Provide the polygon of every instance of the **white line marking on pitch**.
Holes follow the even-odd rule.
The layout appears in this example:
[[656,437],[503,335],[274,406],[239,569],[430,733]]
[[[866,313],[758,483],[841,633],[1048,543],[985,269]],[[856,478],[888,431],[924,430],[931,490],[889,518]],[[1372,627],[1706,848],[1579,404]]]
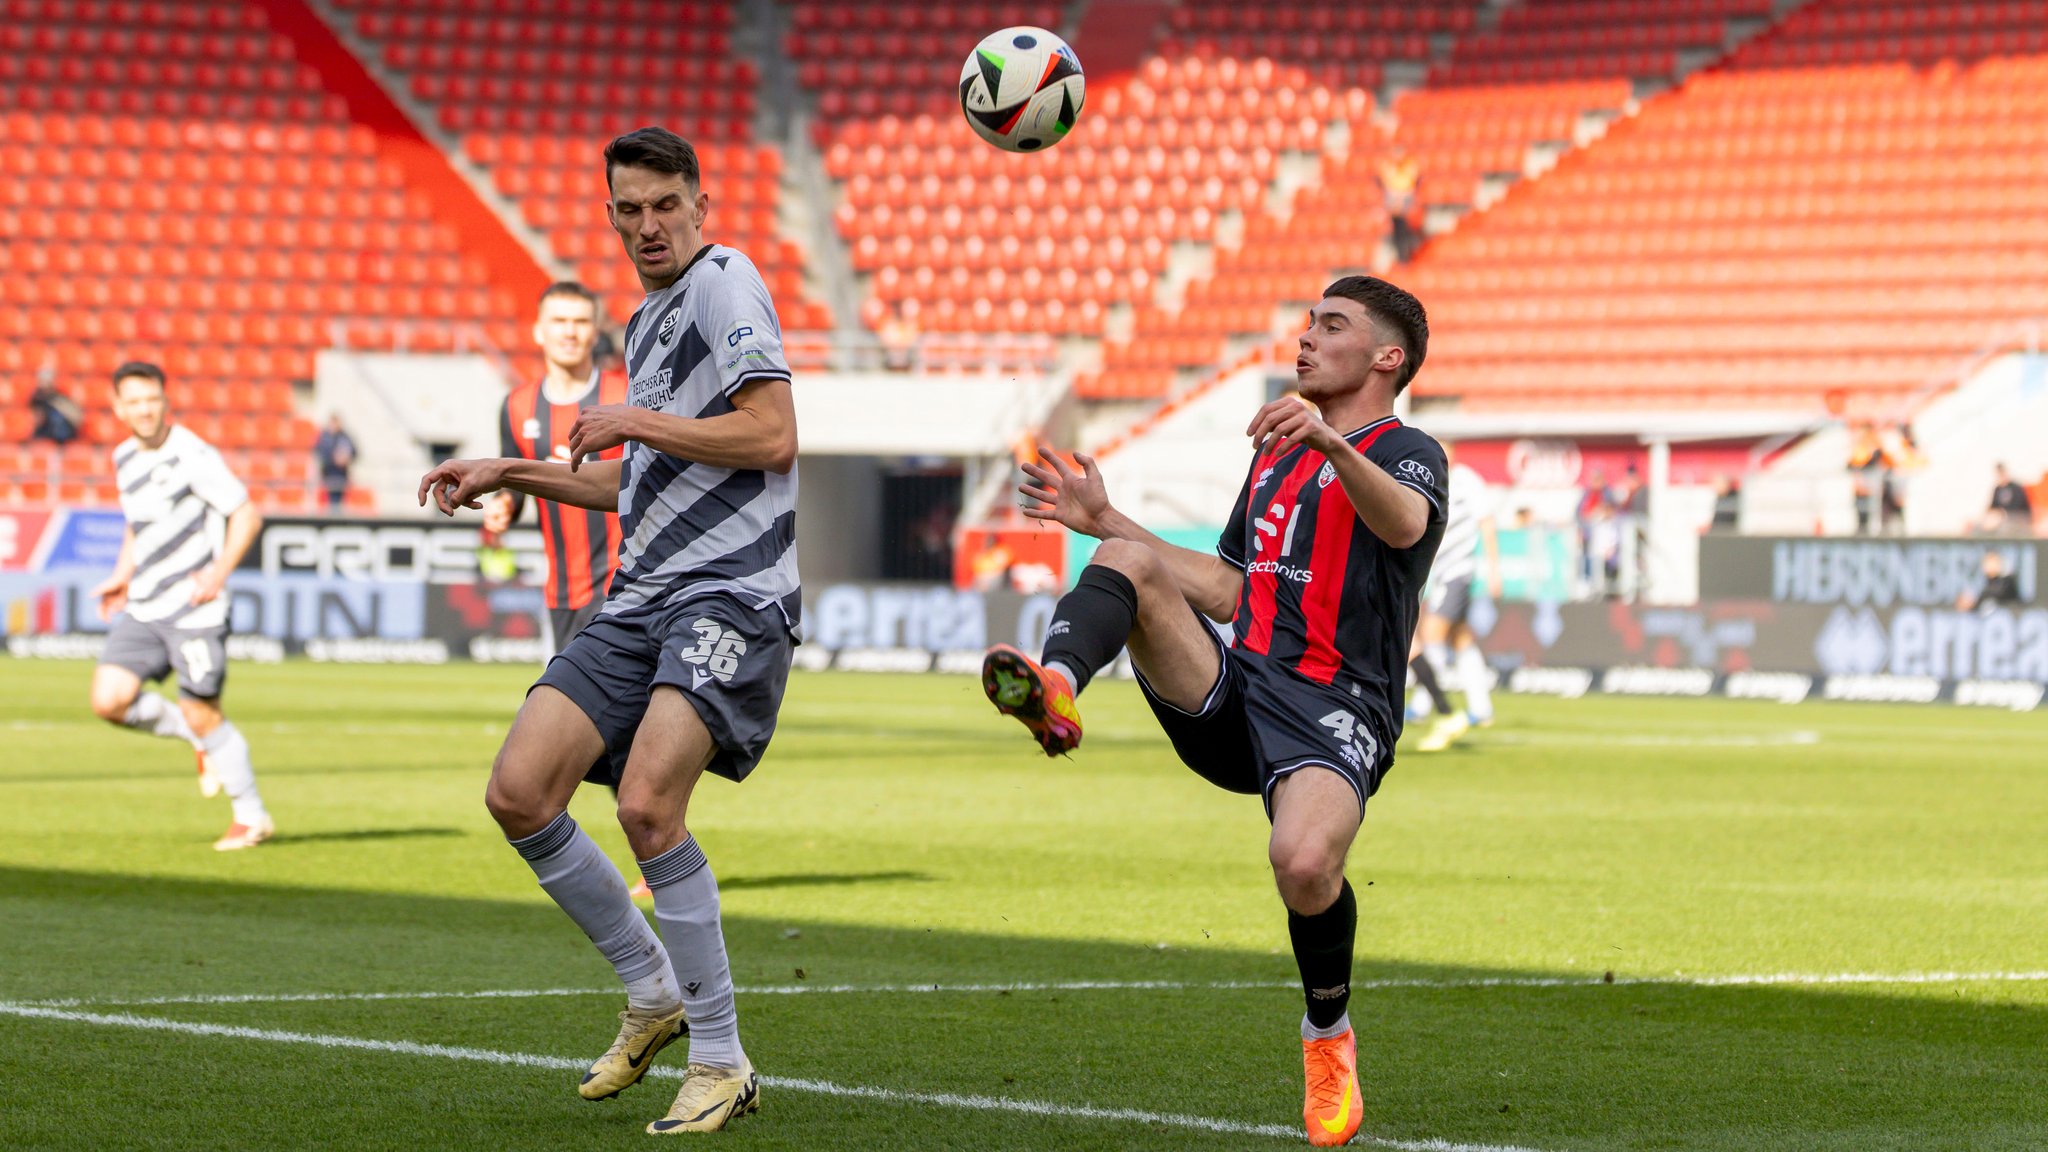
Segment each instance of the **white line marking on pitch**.
[[[1619,976],[1609,982],[1604,976],[1480,977],[1461,979],[1401,978],[1355,980],[1351,985],[1352,992],[1407,989],[1438,990],[1505,988],[1587,988],[1616,986],[1729,987],[1774,986],[1914,985],[2048,982],[2048,970],[2026,971],[1873,973],[1869,972],[1709,975]],[[1296,989],[1296,981],[1103,981],[895,984],[805,984],[745,986],[736,989],[740,995],[888,994],[971,994],[1016,992],[1109,991],[1215,991]],[[136,998],[59,998],[13,1001],[21,1005],[56,1008],[362,1001],[510,999],[618,995],[619,987],[603,988],[499,989],[460,991],[436,991],[197,994]]]
[[[588,1062],[570,1058],[462,1047],[181,1021],[129,1014],[104,1014],[0,1002],[0,1014],[85,1024],[447,1059],[580,1073]],[[761,1077],[764,1085],[796,1092],[963,1109],[1089,1120],[1125,1121],[1227,1134],[1297,1139],[1300,1133],[1292,1125],[1256,1124],[1191,1115],[964,1094],[904,1091],[802,1078]],[[1409,1140],[1379,1138],[1361,1134],[1359,1141],[1404,1152],[1538,1152],[1518,1146],[1462,1143],[1435,1139]],[[649,1077],[678,1080],[682,1073],[670,1067],[655,1067]]]
[[1543,745],[1599,745],[1629,747],[1713,748],[1807,746],[1821,744],[1821,734],[1813,731],[1792,731],[1772,734],[1679,736],[1667,735],[1616,735],[1521,732],[1482,733],[1472,738],[1490,744],[1534,746]]

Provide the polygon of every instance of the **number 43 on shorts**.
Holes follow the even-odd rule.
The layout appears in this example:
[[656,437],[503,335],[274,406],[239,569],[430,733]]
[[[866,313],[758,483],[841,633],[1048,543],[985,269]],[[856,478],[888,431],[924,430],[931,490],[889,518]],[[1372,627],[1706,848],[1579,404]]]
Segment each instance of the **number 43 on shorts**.
[[1352,713],[1337,709],[1318,721],[1334,733],[1345,758],[1355,769],[1369,770],[1376,764],[1377,742]]

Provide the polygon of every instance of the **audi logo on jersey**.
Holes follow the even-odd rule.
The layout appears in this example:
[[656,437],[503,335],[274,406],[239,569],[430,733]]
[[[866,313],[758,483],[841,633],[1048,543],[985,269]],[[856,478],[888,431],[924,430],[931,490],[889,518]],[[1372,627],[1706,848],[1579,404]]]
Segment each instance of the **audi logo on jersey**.
[[1405,475],[1425,485],[1434,485],[1434,474],[1427,466],[1416,460],[1402,460],[1398,466],[1398,470]]

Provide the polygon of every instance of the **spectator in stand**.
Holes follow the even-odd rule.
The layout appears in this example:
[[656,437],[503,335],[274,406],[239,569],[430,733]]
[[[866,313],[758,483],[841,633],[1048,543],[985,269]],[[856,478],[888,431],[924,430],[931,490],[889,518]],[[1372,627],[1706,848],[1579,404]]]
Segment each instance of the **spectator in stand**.
[[77,402],[56,388],[53,370],[46,368],[39,373],[37,385],[28,401],[35,420],[31,435],[33,439],[44,439],[61,446],[77,438],[84,425],[85,413]]
[[1883,519],[1880,530],[1889,533],[1904,531],[1904,517],[1905,475],[1918,471],[1925,466],[1925,457],[1920,451],[1909,426],[1900,424],[1882,436],[1881,508]]
[[1994,487],[1988,508],[1979,523],[1980,530],[1986,533],[2005,535],[2027,535],[2031,533],[2034,510],[2027,489],[2014,480],[2004,463],[1994,465]]
[[343,507],[348,486],[350,469],[357,455],[356,445],[344,428],[338,414],[331,414],[328,423],[318,436],[314,450],[329,513],[339,512]]
[[1715,496],[1709,531],[1715,533],[1732,533],[1739,529],[1741,502],[1740,488],[1731,476],[1723,473],[1713,476],[1712,485]]
[[1391,226],[1391,239],[1396,263],[1408,263],[1420,248],[1424,238],[1422,201],[1419,194],[1420,172],[1418,161],[1404,152],[1398,152],[1381,161],[1377,170],[1377,178]]
[[1985,551],[1982,561],[1983,582],[1974,593],[1968,592],[1959,595],[1956,607],[1960,612],[1989,612],[2001,608],[2017,608],[2025,602],[2020,592],[2016,577],[2004,570],[2003,556],[1995,549]]
[[1874,426],[1863,423],[1851,429],[1849,458],[1846,464],[1854,479],[1853,489],[1856,508],[1858,534],[1871,534],[1881,529],[1882,516],[1879,504],[1879,493],[1882,485],[1883,451]]

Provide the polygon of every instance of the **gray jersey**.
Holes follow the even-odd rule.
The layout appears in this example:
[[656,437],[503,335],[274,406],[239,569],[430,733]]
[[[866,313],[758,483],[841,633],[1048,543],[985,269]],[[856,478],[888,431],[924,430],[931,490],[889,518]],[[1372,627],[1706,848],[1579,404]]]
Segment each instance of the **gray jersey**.
[[[603,612],[608,615],[644,610],[705,591],[725,592],[754,608],[777,605],[794,629],[801,609],[794,526],[798,474],[717,467],[676,458],[632,441],[623,460],[618,508],[622,540],[617,571]],[[789,380],[776,311],[755,265],[742,252],[714,243],[698,251],[674,285],[646,297],[626,328],[625,343],[631,404],[682,417],[709,418],[734,411],[731,395],[756,380]]]
[[1474,578],[1477,570],[1481,522],[1492,515],[1490,494],[1486,482],[1475,470],[1457,463],[1451,469],[1449,479],[1449,508],[1443,537],[1438,550],[1431,578],[1433,584],[1442,585]]
[[127,613],[138,621],[197,629],[218,626],[226,621],[228,602],[224,595],[196,608],[190,602],[198,573],[217,558],[225,537],[226,517],[248,502],[248,492],[215,449],[182,425],[174,425],[158,447],[150,450],[132,437],[114,448],[113,458],[122,511],[134,536],[132,551],[135,567],[129,586]]

